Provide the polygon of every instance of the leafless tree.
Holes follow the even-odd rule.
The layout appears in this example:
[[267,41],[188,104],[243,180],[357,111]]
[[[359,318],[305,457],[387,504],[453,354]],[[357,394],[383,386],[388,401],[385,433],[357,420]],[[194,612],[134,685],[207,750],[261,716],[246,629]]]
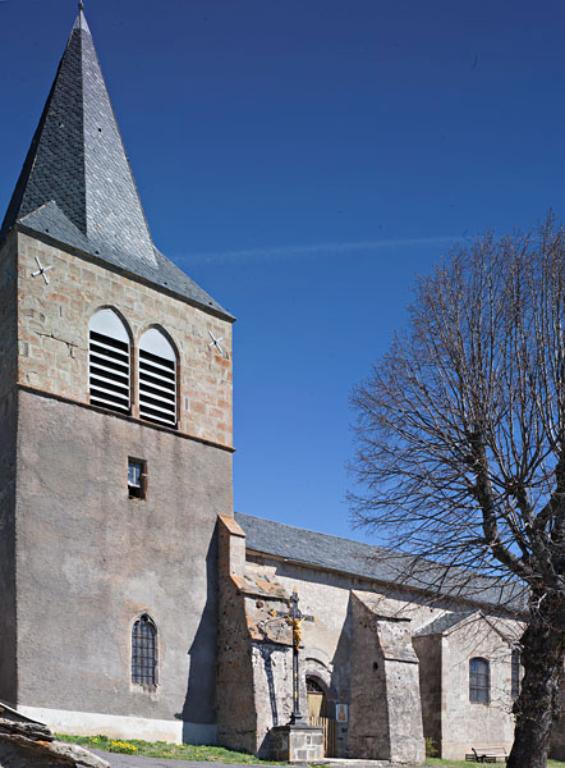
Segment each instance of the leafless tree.
[[509,768],[546,768],[552,723],[557,713],[559,686],[565,651],[565,232],[550,216],[538,232],[497,239],[491,234],[453,252],[431,276],[419,279],[407,331],[395,339],[389,353],[374,368],[367,382],[356,390],[353,400],[357,416],[357,451],[354,467],[360,490],[351,497],[357,523],[377,530],[392,547],[418,557],[405,559],[411,563],[432,563],[438,586],[445,581],[456,583],[462,574],[471,574],[467,584],[502,583],[501,601],[525,589],[527,625],[521,640],[524,675],[521,693],[515,705],[516,724],[514,744],[508,764]]

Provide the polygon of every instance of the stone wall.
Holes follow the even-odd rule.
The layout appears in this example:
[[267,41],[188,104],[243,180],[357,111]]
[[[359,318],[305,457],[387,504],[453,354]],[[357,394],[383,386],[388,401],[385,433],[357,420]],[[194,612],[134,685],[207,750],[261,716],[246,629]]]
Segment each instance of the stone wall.
[[[304,624],[303,631],[304,649],[302,653],[304,673],[314,677],[322,682],[328,695],[330,716],[334,718],[337,705],[351,706],[353,702],[351,686],[353,653],[352,647],[355,622],[352,618],[351,592],[358,589],[377,598],[381,612],[392,616],[396,615],[411,619],[410,626],[413,630],[443,614],[447,607],[456,607],[455,603],[449,601],[436,605],[431,605],[429,600],[416,594],[410,595],[399,588],[387,587],[348,575],[319,570],[248,552],[248,572],[257,578],[263,575],[277,580],[289,593],[296,587],[300,595],[302,611],[315,617],[314,622]],[[336,724],[337,736],[336,757],[356,757],[357,743],[350,743],[349,736],[352,721],[351,717]],[[361,657],[359,663],[364,666],[358,671],[361,678],[367,673],[365,657]]]
[[13,234],[5,242],[0,252],[0,402],[8,395],[12,393],[16,384],[17,372],[18,350],[17,325],[18,312],[17,297],[17,256],[16,251],[17,241]]
[[[217,617],[217,559],[214,533],[218,514],[232,514],[231,453],[160,429],[25,391],[20,393],[17,507],[18,511],[18,627],[19,705],[46,710],[50,726],[61,710],[149,718],[184,725],[186,738],[213,740],[215,733],[215,681]],[[134,620],[147,611],[158,627],[159,663],[158,687],[153,693],[131,683],[131,631]],[[147,461],[148,491],[146,500],[129,499],[127,481],[128,455]],[[87,731],[101,732],[104,717],[83,717]],[[131,737],[143,733],[143,723],[129,722],[124,727]]]
[[217,705],[218,727],[218,740],[220,744],[233,749],[253,753],[257,748],[257,715],[255,705],[251,652],[244,603],[231,576],[242,576],[245,570],[245,537],[238,525],[228,518],[218,520],[219,574],[219,607],[217,689],[219,693]]
[[[232,418],[231,323],[155,289],[24,234],[15,234],[2,264],[12,267],[0,275],[0,292],[13,291],[13,304],[0,303],[4,328],[0,349],[18,338],[18,479],[15,499],[17,534],[17,661],[9,655],[15,639],[4,633],[0,682],[7,698],[59,730],[175,740],[214,741],[216,737],[217,544],[215,534],[217,515],[233,516],[232,479]],[[88,325],[93,312],[110,305],[127,321],[133,344],[133,405],[130,417],[88,405]],[[178,349],[180,392],[178,431],[140,421],[136,399],[135,364],[137,344],[147,327],[162,326]],[[149,690],[131,683],[131,634],[133,623],[143,613],[149,613],[158,628],[158,686]],[[147,462],[147,498],[128,498],[128,458]],[[15,434],[4,399],[0,413],[4,434]],[[4,500],[2,513],[7,533],[14,509]],[[10,588],[2,590],[3,612],[10,620]],[[3,442],[0,459],[4,477],[11,460]],[[49,267],[48,282],[36,275],[38,262]],[[221,338],[225,354],[212,347],[210,334]],[[18,691],[12,695],[16,668]],[[5,549],[14,536],[1,539]]]
[[[252,648],[253,690],[257,715],[256,726],[256,735],[257,743],[255,751],[260,757],[275,759],[274,746],[271,739],[272,728],[288,725],[292,714],[293,706],[292,694],[293,688],[292,647],[272,643],[254,642]],[[303,713],[306,705],[304,688],[301,692]]]
[[[512,625],[499,622],[499,627],[507,631],[507,640],[489,622],[482,619],[472,618],[441,638],[442,668],[442,731],[441,754],[444,758],[459,759],[473,747],[482,746],[505,746],[509,751],[513,740],[514,721],[512,716],[511,679],[511,661]],[[474,657],[482,657],[490,661],[491,699],[490,704],[472,703],[469,696],[469,660]],[[515,636],[520,636],[516,627]]]
[[[298,590],[304,612],[315,615],[315,623],[304,625],[304,657],[324,672],[334,702],[352,706],[354,697],[351,686],[354,675],[350,662],[357,656],[352,650],[355,624],[352,618],[350,595],[352,591],[370,595],[376,611],[389,616],[410,619],[410,630],[412,634],[449,611],[459,612],[471,609],[471,604],[453,599],[435,600],[403,588],[374,583],[352,576],[313,568],[249,551],[247,569],[254,577],[267,576],[274,579],[289,591]],[[470,742],[485,741],[492,744],[511,744],[513,729],[510,695],[510,647],[497,632],[486,641],[481,632],[460,632],[446,642],[438,637],[435,655],[425,659],[420,674],[424,720],[427,735],[431,735],[447,757],[462,758]],[[493,682],[496,701],[490,706],[470,705],[468,699],[468,659],[482,654],[492,659],[494,672]],[[357,737],[351,737],[354,709],[350,711],[349,722],[338,724],[338,757],[357,757]],[[507,635],[519,636],[518,623],[494,617]],[[416,646],[421,662],[426,654],[421,638],[416,638]],[[361,655],[359,663],[365,665],[366,657]],[[364,667],[358,671],[361,679]]]
[[358,758],[417,764],[424,760],[424,745],[418,673],[418,661],[412,645],[410,621],[393,616],[383,616],[378,609],[378,603],[365,593],[353,592],[352,597],[353,639],[351,650],[352,661],[349,753]]
[[10,237],[0,253],[0,698],[10,703],[15,703],[17,699],[16,645],[15,544],[15,497],[16,475],[17,405],[16,379],[17,345],[16,264],[15,239]]
[[[19,324],[19,384],[83,403],[88,403],[88,324],[93,313],[101,307],[110,306],[118,310],[129,325],[135,349],[142,334],[149,326],[157,324],[165,329],[178,349],[180,360],[180,432],[226,446],[232,446],[232,403],[231,324],[133,279],[128,278],[23,234],[19,234],[18,280]],[[37,268],[36,257],[45,266],[54,267],[48,272],[49,286],[39,277],[30,277]],[[212,347],[210,333],[221,339],[227,357]],[[134,401],[132,416],[138,416],[137,405]]]
[[[276,618],[277,613],[287,612],[289,594],[270,576],[256,578],[248,571],[245,556],[245,535],[234,519],[219,519],[220,615],[217,689],[218,693],[218,738],[220,743],[230,748],[246,751],[266,759],[274,759],[276,750],[280,748],[280,739],[272,737],[273,729],[287,725],[292,713],[292,636],[290,628],[284,620]],[[303,683],[301,690],[302,705],[306,707],[306,688]]]
[[[220,643],[218,689],[221,693],[219,704],[219,739],[227,746],[245,749],[266,758],[273,757],[276,746],[272,739],[276,729],[286,725],[292,712],[292,637],[288,625],[276,616],[288,609],[288,598],[295,587],[299,591],[303,613],[313,615],[314,621],[303,622],[300,655],[300,703],[302,714],[307,714],[306,678],[313,677],[326,692],[329,718],[336,718],[336,707],[347,714],[337,725],[337,752],[339,756],[419,761],[423,756],[423,742],[418,683],[418,662],[407,631],[373,626],[374,612],[362,602],[370,595],[380,608],[379,596],[366,592],[359,596],[341,585],[335,575],[331,584],[326,582],[328,575],[318,572],[298,579],[286,573],[280,578],[271,565],[242,559],[243,531],[232,521],[221,522],[220,547],[220,572],[230,576],[221,580]],[[369,615],[369,627],[364,631],[365,618],[354,607],[355,599]],[[389,621],[402,626],[410,622],[393,616]],[[383,690],[375,686],[375,676],[383,675]],[[382,724],[382,739],[376,733]]]

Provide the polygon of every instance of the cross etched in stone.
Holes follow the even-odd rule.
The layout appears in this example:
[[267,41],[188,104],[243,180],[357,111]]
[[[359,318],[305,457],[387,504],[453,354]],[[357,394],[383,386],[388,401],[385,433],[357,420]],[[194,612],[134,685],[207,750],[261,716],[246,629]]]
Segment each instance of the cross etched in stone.
[[35,260],[38,267],[37,271],[30,273],[33,278],[42,276],[46,285],[49,285],[49,279],[47,275],[47,272],[53,269],[55,265],[43,266],[39,258],[36,255]]
[[211,341],[209,344],[209,346],[218,350],[222,356],[228,359],[228,356],[222,346],[222,343],[224,339],[223,337],[216,338],[211,331],[208,331]]

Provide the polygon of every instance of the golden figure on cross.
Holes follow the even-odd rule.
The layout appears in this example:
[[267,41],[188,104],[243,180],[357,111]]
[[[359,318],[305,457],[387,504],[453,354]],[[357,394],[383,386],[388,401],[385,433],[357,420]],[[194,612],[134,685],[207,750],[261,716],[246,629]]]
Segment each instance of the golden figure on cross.
[[293,635],[293,647],[298,650],[300,646],[302,639],[302,624],[304,620],[303,618],[291,618],[290,623],[292,627]]
[[289,601],[290,605],[288,612],[282,612],[274,610],[270,611],[271,621],[283,619],[292,630],[293,664],[293,711],[291,719],[291,724],[304,724],[305,720],[300,710],[300,692],[299,655],[302,639],[302,626],[304,621],[314,622],[314,617],[310,615],[306,615],[301,612],[299,608],[299,597],[297,592],[293,591]]

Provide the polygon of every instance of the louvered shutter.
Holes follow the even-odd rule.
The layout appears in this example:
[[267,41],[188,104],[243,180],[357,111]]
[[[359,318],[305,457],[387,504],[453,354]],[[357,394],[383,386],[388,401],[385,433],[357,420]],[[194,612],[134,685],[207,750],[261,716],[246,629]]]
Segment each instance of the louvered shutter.
[[150,329],[141,339],[139,351],[139,400],[140,416],[147,420],[171,426],[177,426],[177,356],[171,345],[163,334],[156,329]]
[[129,414],[131,405],[131,354],[129,336],[120,318],[111,309],[104,309],[96,313],[91,320],[89,331],[89,384],[90,402],[95,405]]

